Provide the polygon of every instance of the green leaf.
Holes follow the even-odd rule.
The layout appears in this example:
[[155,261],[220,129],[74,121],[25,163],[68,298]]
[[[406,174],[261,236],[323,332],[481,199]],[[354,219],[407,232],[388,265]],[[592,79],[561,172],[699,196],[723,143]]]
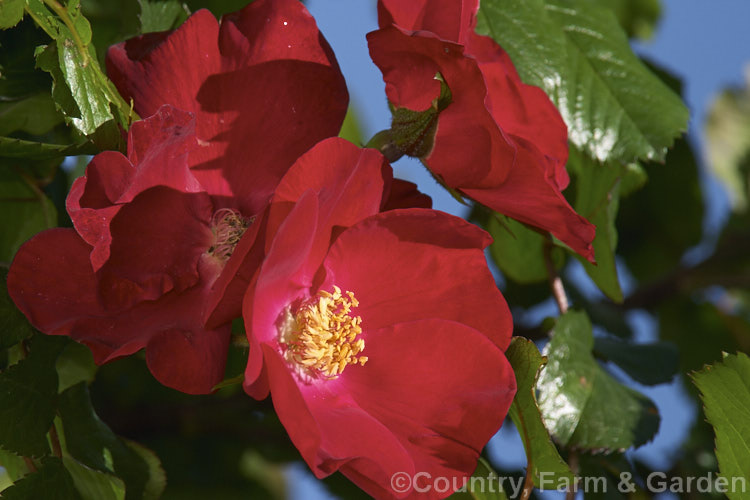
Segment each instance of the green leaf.
[[[39,0],[27,0],[29,13],[54,41],[44,49],[36,52],[38,66],[53,76],[53,98],[68,122],[103,149],[120,149],[122,140],[117,126],[127,129],[135,116],[130,107],[122,98],[100,68],[91,41],[92,32],[89,23],[81,13],[77,0],[70,0],[64,8],[56,2],[46,4]],[[54,14],[47,9],[48,5],[54,10]]]
[[0,0],[0,29],[6,29],[14,26],[22,19],[25,5],[25,0]]
[[491,467],[485,459],[479,458],[476,469],[471,477],[467,479],[465,491],[458,491],[449,497],[454,500],[509,500],[504,491],[498,475]]
[[558,319],[552,338],[543,351],[549,361],[541,373],[537,386],[539,391],[538,403],[547,427],[560,443],[570,447],[607,452],[641,445],[652,439],[658,429],[659,417],[656,408],[651,400],[615,380],[598,365],[591,352],[594,342],[590,321],[584,312],[570,311]]
[[37,471],[26,476],[19,480],[12,486],[2,492],[2,499],[7,500],[32,500],[36,499],[53,500],[82,500],[80,495],[75,488],[73,481],[69,473],[65,469],[61,460],[55,457],[47,457]]
[[647,69],[633,53],[626,36],[611,11],[592,0],[486,0],[481,3],[477,31],[492,36],[510,55],[524,82],[541,87],[558,107],[569,129],[569,138],[574,145],[599,161],[631,162],[641,158],[662,159],[676,136],[686,129],[688,112],[681,99]]
[[645,39],[651,38],[657,23],[661,15],[661,5],[660,0],[603,0],[601,3],[606,5],[613,10],[621,25],[629,36]]
[[43,143],[7,137],[0,137],[0,157],[25,159],[34,160],[42,160],[58,158],[62,158],[66,156],[91,155],[95,154],[99,151],[90,143],[84,143],[68,145]]
[[[707,367],[691,376],[701,393],[707,419],[714,428],[716,435],[716,455],[718,459],[720,474],[729,481],[729,485],[735,484],[735,478],[743,478],[743,486],[750,481],[750,359],[744,352],[736,355],[725,355],[723,361]],[[726,494],[731,500],[748,498],[744,491],[734,491],[730,487]]]
[[158,490],[158,485],[164,481],[159,478],[154,462],[159,460],[153,457],[147,462],[141,449],[136,450],[119,439],[97,416],[92,406],[86,384],[82,382],[65,390],[59,397],[58,409],[64,429],[64,437],[68,453],[79,462],[95,470],[106,473],[113,473],[124,481],[128,500],[143,498],[147,491]]
[[656,385],[670,382],[679,370],[679,352],[674,344],[667,342],[659,342],[647,344],[635,344],[614,338],[597,337],[594,342],[594,350],[596,354],[617,365],[636,381],[645,385]]
[[[16,481],[29,472],[25,462],[21,456],[0,448],[0,465],[7,475],[7,478],[11,483]],[[2,480],[0,480],[0,491],[4,490]]]
[[681,138],[669,152],[664,165],[648,165],[648,185],[622,201],[617,220],[618,238],[618,254],[623,257],[629,269],[639,281],[648,282],[661,278],[678,266],[684,252],[690,247],[699,243],[703,233],[703,198],[699,179],[697,163],[689,144]]
[[163,0],[159,1],[143,0],[138,0],[141,10],[139,17],[141,24],[141,33],[157,32],[171,30],[175,29],[185,21],[190,13],[186,5],[176,0]]
[[125,500],[125,485],[120,479],[110,474],[92,469],[78,462],[71,457],[63,456],[63,464],[70,475],[76,488],[80,494],[83,500]]
[[[519,222],[501,214],[494,213],[487,218],[486,229],[492,236],[494,241],[490,246],[490,255],[495,263],[505,276],[518,283],[523,284],[535,283],[547,280],[548,276],[544,254],[545,236]],[[556,268],[561,269],[565,262],[565,250],[556,246],[552,248],[552,259]]]
[[617,273],[615,254],[618,238],[615,224],[619,203],[620,180],[623,174],[619,166],[608,164],[600,164],[577,152],[572,151],[569,166],[577,173],[575,210],[596,226],[596,234],[593,244],[597,265],[593,264],[575,253],[576,258],[580,261],[589,276],[606,296],[616,302],[622,302],[623,296]]
[[57,110],[49,92],[42,92],[25,99],[7,102],[0,102],[0,136],[4,136],[14,132],[19,131],[34,135],[41,135],[46,133],[63,121],[63,117]]
[[34,334],[34,330],[25,317],[18,309],[11,299],[7,291],[7,269],[0,268],[0,279],[3,285],[0,291],[0,349],[7,348],[16,344],[22,340],[29,338]]
[[348,109],[341,129],[339,133],[339,137],[343,138],[358,146],[363,145],[363,138],[361,128],[354,108],[351,104]]
[[[12,29],[0,32],[0,101],[11,103],[25,99],[41,92],[49,93],[51,82],[50,76],[44,72],[36,69],[34,53],[35,47],[46,42],[47,38],[43,31],[36,26],[32,19],[27,17],[22,22]],[[3,123],[3,128],[11,125]]]
[[705,136],[707,140],[708,164],[729,191],[733,208],[737,211],[747,210],[750,193],[750,68],[746,68],[746,80],[744,88],[731,88],[724,91],[714,100],[704,126]]
[[542,487],[540,472],[545,473],[544,482],[554,481],[554,485],[566,480],[567,484],[574,484],[575,479],[572,472],[560,456],[542,420],[536,397],[536,383],[540,368],[545,362],[534,343],[521,337],[514,337],[506,353],[507,357],[513,368],[517,383],[517,392],[510,409],[509,415],[513,421],[521,436],[527,456],[527,466],[530,470],[536,487]]
[[97,368],[90,349],[86,346],[70,340],[58,357],[55,365],[58,375],[58,392],[61,393],[70,387],[81,382],[91,383],[94,379]]
[[53,204],[39,189],[33,180],[21,174],[17,170],[0,165],[0,222],[0,262],[10,262],[21,244],[40,231],[55,226],[57,222],[57,215]]
[[166,474],[157,455],[152,451],[136,442],[128,440],[124,440],[125,444],[133,451],[147,464],[148,470],[148,478],[143,491],[143,500],[158,500],[162,495],[166,486],[167,479]]
[[55,360],[65,342],[64,338],[50,337],[38,334],[29,341],[29,356],[0,373],[0,446],[8,450],[24,456],[41,456],[47,453],[49,449],[46,435],[52,424],[55,414],[55,406],[58,382],[54,366]]

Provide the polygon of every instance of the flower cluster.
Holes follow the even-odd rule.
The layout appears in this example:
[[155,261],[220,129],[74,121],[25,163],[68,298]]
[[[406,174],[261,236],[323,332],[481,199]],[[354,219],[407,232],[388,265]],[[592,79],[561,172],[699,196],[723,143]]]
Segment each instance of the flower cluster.
[[[430,209],[430,200],[410,183],[393,178],[391,166],[379,150],[360,147],[337,137],[349,102],[346,87],[332,51],[302,4],[295,0],[259,0],[218,22],[208,11],[198,11],[174,32],[143,35],[109,49],[107,71],[118,89],[143,118],[129,129],[127,155],[109,150],[96,155],[70,191],[66,205],[74,227],[43,231],[20,248],[7,277],[11,297],[37,328],[48,335],[66,335],[90,347],[99,365],[144,349],[148,367],[161,384],[192,394],[210,393],[223,378],[233,319],[243,318],[249,346],[243,386],[248,395],[261,400],[271,394],[276,412],[305,461],[318,478],[340,471],[375,498],[405,497],[389,487],[395,472],[462,478],[473,473],[480,451],[502,423],[515,392],[515,377],[504,355],[513,331],[509,309],[484,261],[489,234],[462,219]],[[435,112],[419,154],[442,183],[491,208],[548,231],[590,259],[593,227],[571,209],[559,192],[566,186],[566,126],[541,90],[521,83],[507,55],[493,42],[472,33],[477,0],[424,0],[411,4],[382,0],[379,4],[381,29],[369,35],[372,57],[383,71],[396,123],[399,112]]]

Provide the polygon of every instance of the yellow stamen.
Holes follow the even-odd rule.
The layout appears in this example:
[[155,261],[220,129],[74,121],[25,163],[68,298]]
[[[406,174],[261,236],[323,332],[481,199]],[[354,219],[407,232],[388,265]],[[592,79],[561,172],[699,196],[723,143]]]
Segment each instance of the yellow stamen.
[[214,233],[214,244],[208,249],[208,253],[213,256],[222,261],[228,260],[243,235],[253,220],[245,218],[238,212],[231,209],[225,208],[217,211],[213,216],[210,224],[212,232]]
[[351,316],[351,310],[360,304],[349,290],[344,295],[336,285],[333,293],[321,290],[313,297],[304,302],[293,317],[289,313],[282,327],[281,343],[285,351],[286,359],[300,369],[300,374],[306,377],[332,379],[338,378],[349,364],[359,364],[363,367],[369,358],[360,355],[365,346],[364,340],[357,337],[362,333],[360,316]]

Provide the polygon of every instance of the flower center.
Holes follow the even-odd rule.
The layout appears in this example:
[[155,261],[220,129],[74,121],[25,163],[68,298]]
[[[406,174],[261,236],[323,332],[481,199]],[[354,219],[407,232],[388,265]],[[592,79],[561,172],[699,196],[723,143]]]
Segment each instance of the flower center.
[[343,295],[339,287],[334,286],[334,293],[320,290],[316,296],[304,301],[294,316],[288,309],[280,329],[280,341],[286,360],[298,369],[298,374],[305,378],[314,379],[318,378],[333,379],[337,378],[349,364],[359,364],[363,367],[369,358],[360,355],[365,347],[364,339],[357,338],[361,333],[361,317],[351,315],[351,309],[360,305],[353,293],[347,290]]
[[252,219],[245,218],[237,211],[232,209],[224,208],[215,212],[210,223],[210,228],[214,235],[214,243],[208,250],[209,254],[222,261],[228,260],[231,256],[237,244],[240,240],[242,236],[252,222]]

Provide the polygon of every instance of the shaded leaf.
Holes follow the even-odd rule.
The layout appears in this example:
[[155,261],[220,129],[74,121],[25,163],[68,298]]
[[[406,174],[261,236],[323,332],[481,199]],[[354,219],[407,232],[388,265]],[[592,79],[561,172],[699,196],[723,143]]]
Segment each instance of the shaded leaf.
[[681,99],[651,73],[633,53],[626,37],[611,10],[591,0],[488,0],[481,3],[477,32],[492,36],[510,55],[524,82],[543,88],[559,109],[569,129],[569,138],[573,144],[597,160],[631,162],[640,158],[661,159],[676,136],[686,129],[688,112]]
[[0,165],[0,222],[0,262],[10,262],[18,249],[27,239],[44,229],[55,227],[57,220],[57,215],[53,204],[39,189],[31,179],[22,175],[14,169]]
[[[34,50],[36,46],[45,43],[48,39],[42,30],[37,27],[31,18],[26,17],[18,26],[10,30],[0,31],[0,101],[9,103],[22,100],[41,92],[49,93],[51,82],[50,76],[46,73],[38,70],[35,66]],[[10,125],[3,123],[4,128]]]
[[97,150],[91,143],[72,144],[68,145],[44,143],[19,139],[8,137],[0,137],[0,157],[25,159],[32,160],[42,160],[60,158],[67,156],[88,155],[96,154]]
[[33,328],[24,315],[20,312],[11,299],[7,291],[7,269],[0,268],[0,279],[2,282],[2,289],[0,289],[0,350],[16,344],[21,341],[32,336],[34,332]]
[[58,392],[62,392],[76,384],[83,382],[90,384],[94,379],[97,367],[94,362],[92,353],[88,347],[73,341],[69,341],[58,357],[55,366],[58,376]]
[[560,456],[543,422],[536,398],[536,383],[540,368],[546,362],[533,342],[519,337],[514,337],[506,353],[507,357],[513,368],[516,378],[518,388],[509,413],[522,438],[527,457],[527,466],[530,470],[536,487],[542,487],[540,472],[545,473],[544,482],[552,481],[556,484],[560,481],[567,481],[569,485],[574,483],[573,474],[567,465]]
[[618,254],[624,258],[628,268],[639,281],[646,282],[658,279],[676,267],[685,251],[700,242],[703,231],[703,200],[698,173],[698,166],[690,146],[682,137],[669,152],[664,165],[650,165],[648,169],[648,186],[634,193],[621,203],[618,218]]
[[125,485],[120,479],[110,474],[92,469],[78,462],[74,459],[67,456],[63,458],[63,464],[70,475],[77,490],[80,494],[83,500],[124,500],[125,496]]
[[22,19],[24,10],[25,2],[24,0],[2,0],[0,3],[0,29],[6,29],[14,26]]
[[[742,483],[744,487],[750,480],[750,359],[744,352],[736,355],[725,355],[723,361],[707,367],[691,376],[701,393],[706,415],[716,434],[716,455],[718,459],[720,473],[732,486],[734,478],[744,478]],[[745,491],[735,491],[730,487],[726,494],[731,500],[748,498]]]
[[63,121],[63,116],[58,112],[49,92],[39,92],[25,99],[6,102],[0,102],[0,136],[4,136],[14,132],[19,131],[34,135],[41,135],[46,133]]
[[138,0],[141,10],[139,17],[141,24],[141,33],[157,32],[171,30],[175,29],[185,21],[190,13],[186,5],[176,0],[161,0],[157,1],[147,0]]
[[52,424],[55,414],[57,390],[57,375],[54,369],[54,362],[65,342],[65,338],[36,335],[29,343],[29,355],[0,374],[0,446],[22,456],[41,456],[49,451],[46,435]]
[[[498,213],[494,213],[487,218],[486,229],[492,236],[494,241],[490,246],[490,255],[495,263],[505,276],[518,283],[523,284],[537,283],[547,280],[548,276],[544,254],[544,246],[547,240],[545,236],[517,221]],[[552,259],[557,270],[561,269],[565,262],[565,252],[562,248],[555,246],[552,249]]]
[[658,429],[660,419],[653,402],[641,394],[621,384],[604,371],[594,359],[591,351],[594,343],[590,321],[584,312],[570,311],[558,319],[552,338],[543,351],[549,361],[542,371],[537,386],[539,391],[538,402],[546,426],[561,444],[572,447],[600,451],[613,451],[641,445],[652,439]]
[[125,444],[132,450],[139,455],[147,465],[148,469],[148,478],[144,487],[142,500],[155,500],[160,499],[166,486],[167,481],[166,474],[157,455],[151,450],[143,446],[136,442],[128,440],[124,440]]
[[[141,454],[141,450],[137,451],[128,446],[115,435],[99,418],[92,407],[87,386],[82,382],[63,391],[59,397],[58,409],[64,428],[64,437],[68,453],[79,462],[95,470],[106,473],[112,473],[124,481],[128,499],[142,499],[148,488],[155,489],[151,482],[154,467],[147,462]],[[159,482],[158,478],[153,480]]]
[[569,164],[577,174],[575,210],[596,226],[596,234],[593,244],[597,264],[595,265],[575,253],[576,258],[581,262],[588,275],[605,295],[615,302],[622,302],[623,296],[618,277],[615,256],[618,238],[615,222],[619,205],[620,180],[624,172],[619,166],[608,164],[600,164],[573,150]]
[[674,344],[667,342],[659,342],[647,344],[635,344],[614,338],[598,337],[594,341],[594,350],[596,354],[617,365],[636,381],[645,385],[654,385],[668,383],[677,373],[679,369],[679,352]]
[[80,495],[75,488],[73,481],[69,473],[65,469],[61,460],[55,457],[46,457],[38,471],[26,476],[19,480],[12,486],[2,492],[2,499],[7,500],[30,500],[34,499],[55,500],[82,500]]

